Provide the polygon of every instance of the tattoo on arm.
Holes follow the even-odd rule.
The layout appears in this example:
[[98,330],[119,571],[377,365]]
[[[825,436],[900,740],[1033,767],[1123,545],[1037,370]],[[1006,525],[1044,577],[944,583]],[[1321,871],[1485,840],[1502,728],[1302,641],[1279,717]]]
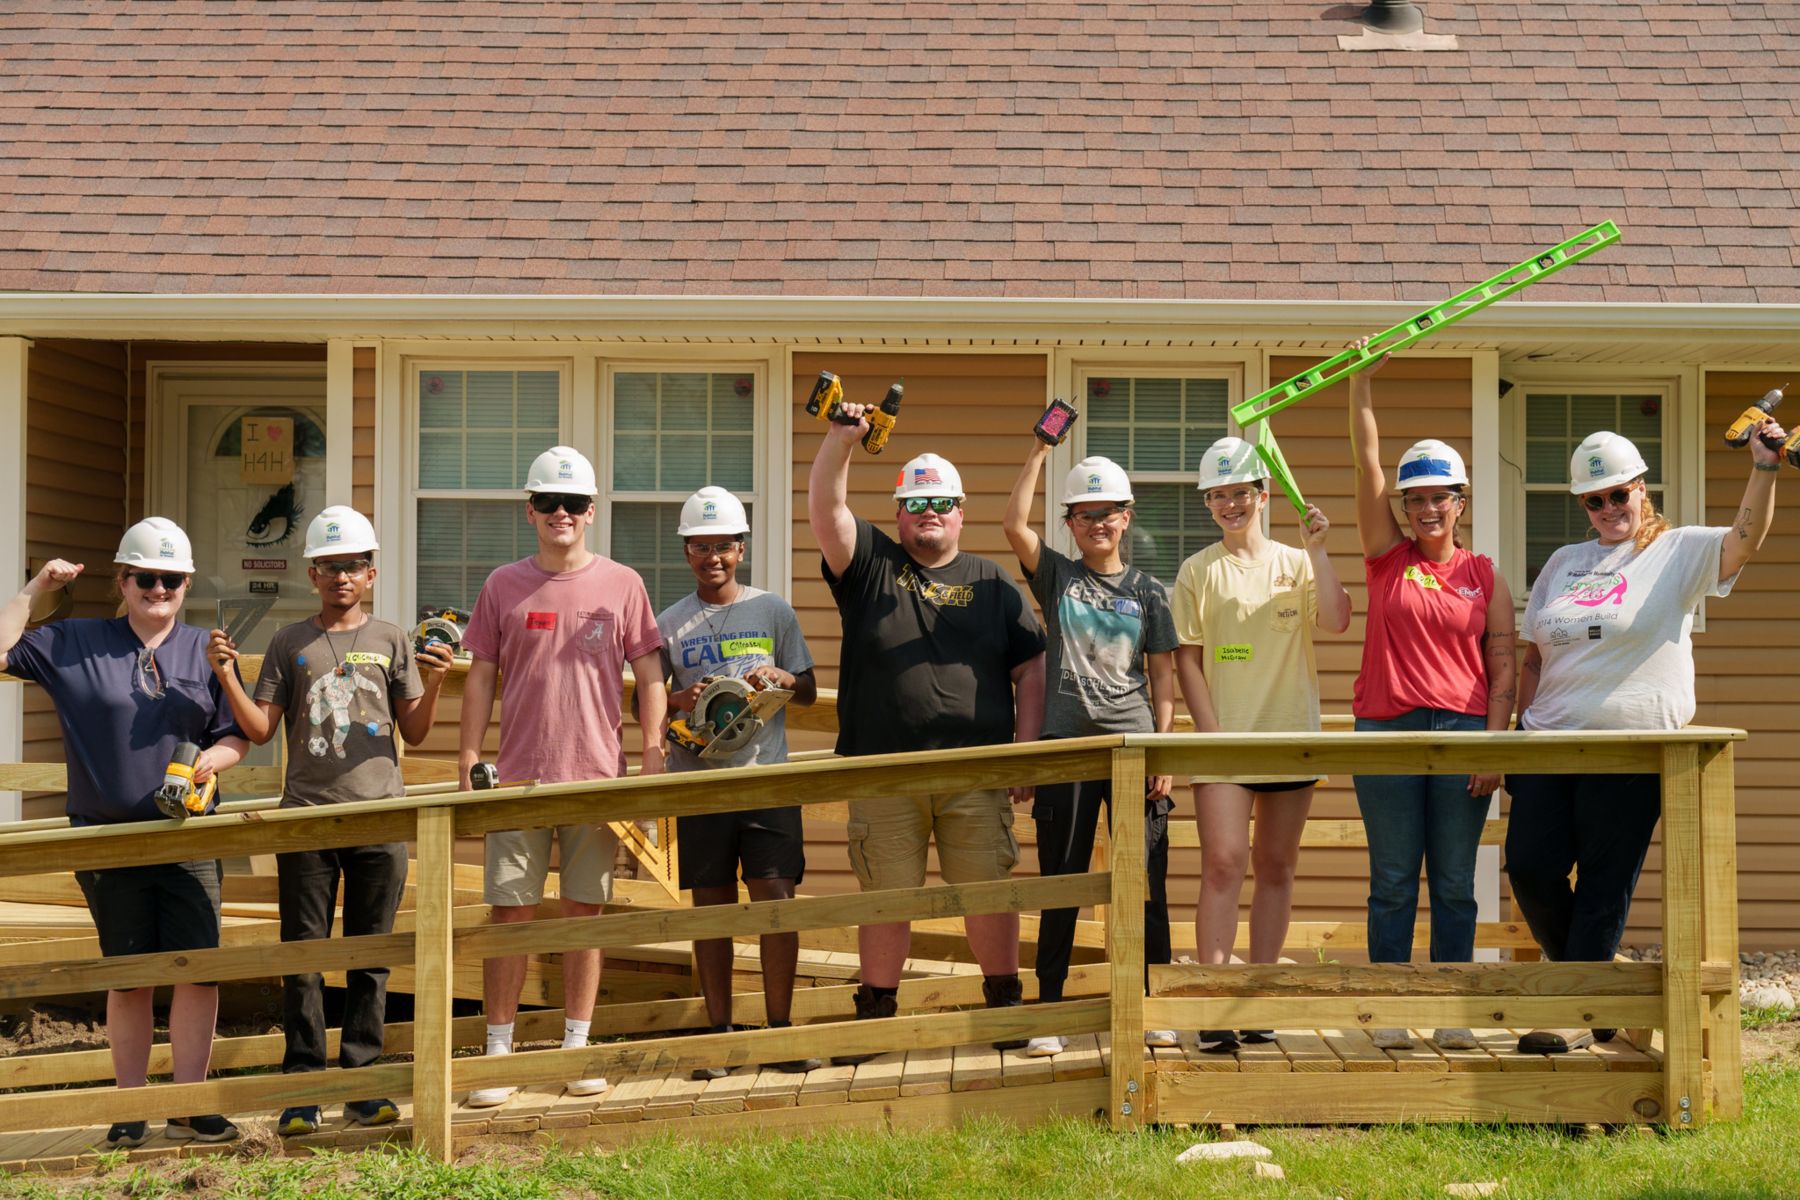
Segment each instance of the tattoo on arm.
[[1541,665],[1539,661],[1535,658],[1527,658],[1523,665],[1523,670],[1535,677],[1540,675]]
[[1736,528],[1737,537],[1741,540],[1748,540],[1751,535],[1751,529],[1753,516],[1751,508],[1747,506],[1741,509]]

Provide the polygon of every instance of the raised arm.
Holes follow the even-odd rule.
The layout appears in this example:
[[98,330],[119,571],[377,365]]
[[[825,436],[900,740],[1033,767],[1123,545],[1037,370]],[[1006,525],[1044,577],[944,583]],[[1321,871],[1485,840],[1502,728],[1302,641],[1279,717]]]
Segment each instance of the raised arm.
[[1309,504],[1303,519],[1305,551],[1311,564],[1318,599],[1316,629],[1338,635],[1348,630],[1351,614],[1351,600],[1336,574],[1325,544],[1330,523],[1321,510]]
[[1030,525],[1030,512],[1043,465],[1051,450],[1049,445],[1034,437],[1031,443],[1031,449],[1015,481],[1006,509],[1003,524],[1004,532],[1022,567],[1027,574],[1036,574],[1043,544]]
[[[1378,426],[1373,409],[1371,379],[1385,364],[1385,357],[1350,378],[1349,430],[1356,476],[1356,506],[1359,537],[1365,558],[1376,558],[1390,550],[1400,542],[1404,535],[1394,515],[1386,493],[1386,481],[1379,455],[1380,446]],[[1355,344],[1360,348],[1368,339],[1361,339]]]
[[82,573],[83,565],[60,559],[51,559],[17,594],[0,607],[0,670],[4,670],[7,664],[7,656],[18,643],[29,621],[31,606],[36,596],[65,586]]
[[[810,470],[808,502],[809,521],[826,563],[833,574],[841,576],[851,562],[855,548],[855,519],[847,504],[848,467],[853,447],[869,427],[867,421],[859,419],[855,424],[830,423]],[[846,403],[841,406],[846,415],[860,417],[870,406]]]
[[1780,425],[1769,418],[1752,431],[1749,444],[1753,461],[1753,468],[1735,521],[1722,546],[1719,575],[1721,583],[1735,575],[1761,547],[1772,521],[1775,498],[1775,483],[1780,467],[1780,452],[1764,444],[1763,436],[1784,439],[1787,435]]

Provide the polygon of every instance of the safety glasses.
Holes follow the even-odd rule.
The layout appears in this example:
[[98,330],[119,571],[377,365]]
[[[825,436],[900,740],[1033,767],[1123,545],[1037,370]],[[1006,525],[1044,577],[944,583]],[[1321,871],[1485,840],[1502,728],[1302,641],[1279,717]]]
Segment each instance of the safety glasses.
[[128,576],[140,590],[150,591],[160,583],[163,588],[169,591],[176,591],[186,583],[188,577],[183,573],[134,572]]
[[1211,508],[1245,505],[1250,503],[1260,490],[1245,487],[1228,490],[1222,489],[1215,489],[1204,492],[1202,498],[1204,503]]
[[134,686],[149,699],[161,699],[165,693],[164,683],[152,648],[142,646],[137,653],[133,678]]
[[1637,488],[1636,484],[1625,487],[1616,488],[1604,493],[1589,494],[1582,497],[1582,503],[1589,512],[1601,512],[1606,506],[1623,507],[1628,504],[1631,495]]
[[592,497],[577,494],[547,493],[533,493],[530,498],[531,507],[540,514],[549,515],[561,508],[570,516],[579,516],[588,512],[593,503]]
[[723,557],[742,547],[742,543],[737,539],[716,542],[684,542],[685,553],[691,558],[704,559],[717,555]]
[[335,560],[312,563],[312,569],[325,576],[347,576],[364,574],[372,565],[372,561],[364,557],[346,560]]
[[1089,527],[1109,520],[1119,514],[1130,511],[1128,506],[1119,505],[1099,509],[1083,511],[1069,514],[1069,519],[1079,525]]
[[1402,507],[1408,511],[1439,510],[1447,508],[1460,498],[1455,492],[1436,492],[1427,494],[1408,493],[1402,496]]
[[954,497],[909,497],[902,500],[901,504],[905,511],[912,515],[921,515],[928,510],[936,514],[946,515],[961,506],[961,500]]

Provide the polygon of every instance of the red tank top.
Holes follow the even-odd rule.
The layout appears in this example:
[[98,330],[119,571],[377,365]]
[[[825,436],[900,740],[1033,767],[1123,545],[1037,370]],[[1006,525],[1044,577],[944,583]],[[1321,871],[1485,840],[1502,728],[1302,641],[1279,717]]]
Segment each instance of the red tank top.
[[1491,559],[1457,547],[1448,563],[1436,564],[1422,557],[1414,540],[1407,537],[1383,555],[1364,560],[1369,602],[1361,669],[1354,686],[1353,712],[1358,717],[1389,720],[1415,708],[1431,708],[1484,716],[1488,710],[1487,677],[1482,647],[1495,573]]

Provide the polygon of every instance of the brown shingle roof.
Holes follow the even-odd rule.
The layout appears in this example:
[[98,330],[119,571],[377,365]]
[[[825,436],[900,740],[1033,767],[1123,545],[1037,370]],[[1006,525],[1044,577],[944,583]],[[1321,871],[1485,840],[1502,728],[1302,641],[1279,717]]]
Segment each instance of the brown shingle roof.
[[92,292],[685,293],[1431,300],[1605,217],[1620,221],[1626,242],[1531,292],[1534,300],[1800,301],[1794,198],[1800,194],[1800,6],[1790,3],[1427,3],[1429,31],[1460,37],[1450,53],[1343,52],[1351,7],[1310,3],[693,3],[247,2],[41,0],[0,15],[0,289]]

